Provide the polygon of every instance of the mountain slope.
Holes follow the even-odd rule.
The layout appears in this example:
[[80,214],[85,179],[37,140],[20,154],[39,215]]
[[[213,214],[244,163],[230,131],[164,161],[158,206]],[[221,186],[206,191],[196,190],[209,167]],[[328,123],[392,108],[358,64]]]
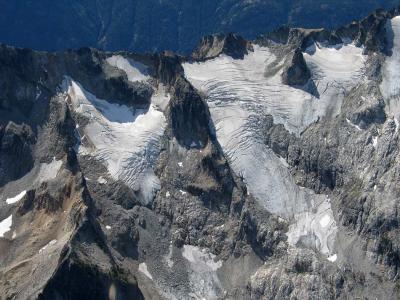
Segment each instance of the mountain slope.
[[399,169],[398,50],[400,10],[377,12],[367,18],[332,31],[322,29],[312,30],[283,27],[254,41],[248,41],[234,34],[205,37],[189,58],[167,52],[147,56],[126,52],[111,53],[88,48],[56,53],[39,52],[2,45],[0,49],[0,262],[0,293],[7,299],[299,299],[397,299],[399,274]]
[[209,34],[234,32],[252,38],[285,24],[292,26],[311,28],[326,28],[330,29],[363,17],[375,9],[381,8],[390,9],[400,4],[398,0],[371,0],[362,2],[350,0],[330,1],[310,0],[292,1],[261,0],[253,1],[214,0],[192,1],[171,0],[167,1],[145,0],[120,0],[52,1],[48,0],[34,1],[10,1],[0,0],[0,42],[17,46],[50,51],[89,46],[111,51],[124,50],[147,52],[169,50],[185,53],[189,53],[202,37]]

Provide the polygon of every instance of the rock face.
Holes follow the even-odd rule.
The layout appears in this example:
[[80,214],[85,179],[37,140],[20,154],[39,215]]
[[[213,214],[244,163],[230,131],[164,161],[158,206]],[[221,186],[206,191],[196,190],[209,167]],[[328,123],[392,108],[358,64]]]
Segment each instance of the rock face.
[[376,12],[366,19],[335,30],[282,28],[255,41],[248,41],[234,34],[204,38],[190,58],[168,52],[152,55],[140,55],[128,52],[110,53],[87,48],[55,53],[38,52],[1,45],[0,54],[0,295],[8,299],[399,299],[399,207],[399,89],[400,17],[394,12]]
[[231,33],[225,36],[223,35],[217,35],[204,37],[201,41],[197,48],[192,55],[194,59],[198,60],[205,59],[213,58],[218,56],[221,54],[225,54],[235,59],[241,59],[247,54],[249,49],[251,48],[251,44],[249,43],[240,36]]
[[292,86],[302,86],[308,83],[311,77],[311,73],[305,61],[302,53],[300,49],[296,49],[294,52],[292,57],[288,60],[287,64],[284,69],[282,75],[282,83]]

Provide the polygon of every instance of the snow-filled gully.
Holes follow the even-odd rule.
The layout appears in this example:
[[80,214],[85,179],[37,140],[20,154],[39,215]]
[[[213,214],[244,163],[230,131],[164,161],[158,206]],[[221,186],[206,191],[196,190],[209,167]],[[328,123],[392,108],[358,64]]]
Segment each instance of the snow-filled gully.
[[300,187],[296,184],[284,160],[276,156],[262,141],[260,130],[263,117],[268,114],[273,115],[275,123],[284,125],[288,131],[298,134],[320,117],[339,114],[344,92],[361,79],[365,58],[362,54],[362,49],[351,45],[342,45],[337,47],[325,48],[318,45],[309,48],[304,55],[307,64],[312,71],[314,81],[317,87],[320,97],[318,98],[302,90],[281,84],[281,70],[269,77],[264,76],[269,64],[275,62],[275,56],[267,49],[254,44],[254,51],[245,56],[243,60],[237,60],[225,55],[201,63],[185,63],[184,68],[187,79],[199,90],[205,94],[219,141],[235,172],[243,175],[250,193],[268,210],[288,220],[291,224],[287,236],[292,247],[300,244],[318,250],[328,258],[334,255],[333,248],[337,229],[329,199],[326,195],[317,195],[311,190]]

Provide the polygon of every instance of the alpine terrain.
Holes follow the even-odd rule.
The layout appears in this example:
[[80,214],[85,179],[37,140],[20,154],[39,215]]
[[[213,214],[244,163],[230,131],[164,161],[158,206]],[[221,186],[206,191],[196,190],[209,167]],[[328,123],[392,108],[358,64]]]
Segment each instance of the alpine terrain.
[[2,44],[0,48],[0,299],[337,299],[400,299],[400,8],[389,11],[378,10],[366,18],[334,30],[282,27],[251,41],[234,34],[205,36],[190,56],[180,56],[168,51],[155,54],[137,54],[130,52],[105,52],[91,48],[50,53],[12,47]]

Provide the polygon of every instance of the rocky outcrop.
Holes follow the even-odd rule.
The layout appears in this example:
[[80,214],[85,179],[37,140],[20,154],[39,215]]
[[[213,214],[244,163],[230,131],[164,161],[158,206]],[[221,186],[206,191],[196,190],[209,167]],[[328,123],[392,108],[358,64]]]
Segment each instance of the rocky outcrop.
[[225,54],[235,59],[242,59],[248,52],[251,48],[251,44],[240,36],[231,33],[227,35],[214,35],[203,37],[196,49],[192,55],[193,59],[202,60],[213,58],[221,54]]
[[283,70],[282,77],[282,83],[292,86],[302,86],[306,85],[309,81],[311,77],[311,73],[305,61],[302,53],[300,49],[296,49],[293,54],[293,55],[288,57],[287,60],[286,65]]

